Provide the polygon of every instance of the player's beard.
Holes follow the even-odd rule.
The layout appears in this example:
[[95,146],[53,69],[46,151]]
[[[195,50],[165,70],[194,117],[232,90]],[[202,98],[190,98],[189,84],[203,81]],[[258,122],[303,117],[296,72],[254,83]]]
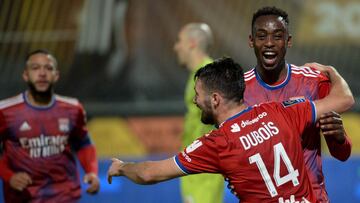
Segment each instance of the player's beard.
[[49,87],[44,91],[38,91],[33,83],[29,81],[27,84],[28,84],[29,89],[30,93],[34,98],[36,100],[46,101],[50,101],[52,97],[53,93],[53,84],[49,84]]
[[202,110],[201,113],[201,119],[202,123],[207,124],[211,124],[211,125],[215,124],[215,121],[213,113],[211,110],[211,107],[210,102],[205,102],[205,107],[200,110]]

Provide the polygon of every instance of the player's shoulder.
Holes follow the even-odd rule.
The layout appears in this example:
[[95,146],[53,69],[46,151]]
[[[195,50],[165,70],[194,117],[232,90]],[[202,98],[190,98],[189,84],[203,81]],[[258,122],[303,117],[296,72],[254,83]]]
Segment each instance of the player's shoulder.
[[253,111],[258,112],[267,112],[276,111],[277,108],[281,108],[281,102],[275,101],[266,101],[256,104],[255,103],[252,107]]
[[297,66],[293,64],[290,64],[291,69],[291,73],[292,77],[303,78],[303,79],[314,80],[328,80],[328,78],[318,70],[317,70],[314,68],[306,66]]
[[249,70],[244,73],[244,79],[246,83],[250,83],[252,81],[256,80],[256,75],[255,68],[253,68]]
[[6,109],[7,108],[15,106],[19,104],[24,103],[24,98],[22,94],[18,94],[18,95],[8,98],[1,100],[0,101],[0,110]]
[[213,129],[209,131],[209,132],[204,135],[205,138],[213,139],[217,139],[215,138],[220,137],[224,135],[224,133],[221,125],[219,128]]
[[222,126],[217,129],[214,129],[208,133],[203,136],[202,139],[204,141],[209,145],[209,144],[212,145],[219,147],[219,149],[227,145],[228,141],[227,141],[228,139],[226,135],[225,128],[224,130],[223,126]]
[[257,104],[253,106],[254,111],[257,112],[257,118],[266,117],[270,119],[273,119],[282,120],[277,118],[282,118],[284,114],[288,115],[290,112],[299,111],[296,109],[300,108],[304,108],[304,104],[307,100],[302,98],[300,99],[288,100],[280,102],[276,101],[265,102],[263,103]]
[[79,107],[77,106],[81,106],[81,104],[77,98],[65,96],[56,94],[55,97],[56,101],[59,102],[63,103],[67,105],[74,106]]
[[307,100],[304,98],[300,98],[296,99],[288,100],[281,102],[282,107],[286,108],[288,107],[302,103],[305,103]]
[[276,101],[271,101],[258,104],[254,105],[253,108],[263,109],[267,109],[282,108],[286,108],[295,105],[307,102],[310,100],[303,98],[293,98],[295,99],[290,99],[283,101],[280,102]]

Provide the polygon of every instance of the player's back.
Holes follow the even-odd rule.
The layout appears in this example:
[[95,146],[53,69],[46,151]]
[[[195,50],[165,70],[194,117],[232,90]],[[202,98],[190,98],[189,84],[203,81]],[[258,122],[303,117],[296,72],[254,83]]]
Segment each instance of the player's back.
[[[266,103],[258,106],[250,107],[244,112],[226,121],[219,130],[214,132],[221,134],[216,142],[220,143],[220,148],[219,157],[224,175],[230,179],[231,184],[235,186],[235,190],[240,197],[241,203],[250,202],[295,202],[295,200],[301,202],[316,202],[305,167],[300,140],[300,135],[303,129],[312,122],[313,117],[311,103],[307,101],[301,100],[301,107],[289,105],[291,109],[287,109],[286,104],[274,103]],[[225,143],[222,147],[223,137],[225,133]],[[302,115],[304,118],[300,119]]]
[[[269,85],[264,82],[258,74],[255,67],[244,74],[246,85],[246,89],[244,95],[244,102],[248,105],[252,105],[265,102],[273,101],[277,101],[279,102],[293,99],[302,98],[313,100],[320,99],[327,95],[330,87],[330,81],[323,75],[320,72],[308,67],[298,67],[292,64],[287,64],[288,69],[286,77],[283,81],[273,85]],[[325,189],[324,175],[322,171],[321,148],[320,129],[315,126],[309,126],[303,134],[302,140],[303,152],[307,168],[309,172],[309,176],[319,200],[326,202],[328,199]]]

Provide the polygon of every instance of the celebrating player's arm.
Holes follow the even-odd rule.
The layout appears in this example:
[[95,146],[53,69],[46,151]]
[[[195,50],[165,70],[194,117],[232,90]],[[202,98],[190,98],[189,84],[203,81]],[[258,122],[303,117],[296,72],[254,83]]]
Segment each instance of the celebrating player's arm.
[[142,185],[151,184],[155,184],[155,183],[186,175],[185,173],[179,169],[179,168],[175,163],[173,158],[171,158],[159,161],[148,161],[136,163],[132,162],[124,162],[116,158],[112,158],[112,163],[108,171],[108,181],[111,185],[113,176],[125,176],[134,182],[138,184],[144,184]]
[[[321,130],[323,135],[325,135],[325,139],[329,149],[330,154],[334,157],[341,161],[346,161],[351,154],[351,140],[347,135],[345,129],[343,128],[343,124],[341,116],[339,113],[332,111],[322,114],[319,120],[319,126]],[[327,66],[318,63],[312,62],[314,63],[306,63],[304,66],[310,67],[315,69],[324,70]],[[332,85],[328,83],[322,86],[321,86],[319,90],[326,94],[329,90],[329,86]],[[327,74],[326,72],[325,70],[325,74]]]
[[[331,120],[333,119],[328,117],[334,114],[329,112],[333,111],[341,113],[346,111],[354,105],[355,101],[352,94],[350,89],[346,82],[339,74],[334,67],[317,64],[317,69],[327,75],[331,81],[332,87],[331,87],[329,95],[322,99],[314,101],[316,108],[316,116],[319,120],[323,119],[322,123],[326,123],[326,120]],[[336,134],[340,136],[336,137],[341,141],[341,134],[329,131],[328,133],[324,133],[324,135],[329,135]],[[327,127],[322,127],[325,128]]]
[[[337,143],[340,144],[344,144],[342,143],[346,142],[347,137],[345,131],[343,127],[342,119],[339,113],[338,113],[334,111],[331,111],[321,115],[319,119],[320,127],[322,131],[322,134],[328,138],[333,140]],[[344,161],[347,159],[343,160]]]

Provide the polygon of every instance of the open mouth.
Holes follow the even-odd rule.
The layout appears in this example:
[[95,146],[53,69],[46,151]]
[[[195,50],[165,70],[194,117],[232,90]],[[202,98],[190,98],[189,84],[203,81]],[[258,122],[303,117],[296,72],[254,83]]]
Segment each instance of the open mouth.
[[264,52],[263,53],[263,57],[265,64],[266,64],[270,65],[275,64],[277,56],[278,55],[274,52],[270,51],[266,51]]

